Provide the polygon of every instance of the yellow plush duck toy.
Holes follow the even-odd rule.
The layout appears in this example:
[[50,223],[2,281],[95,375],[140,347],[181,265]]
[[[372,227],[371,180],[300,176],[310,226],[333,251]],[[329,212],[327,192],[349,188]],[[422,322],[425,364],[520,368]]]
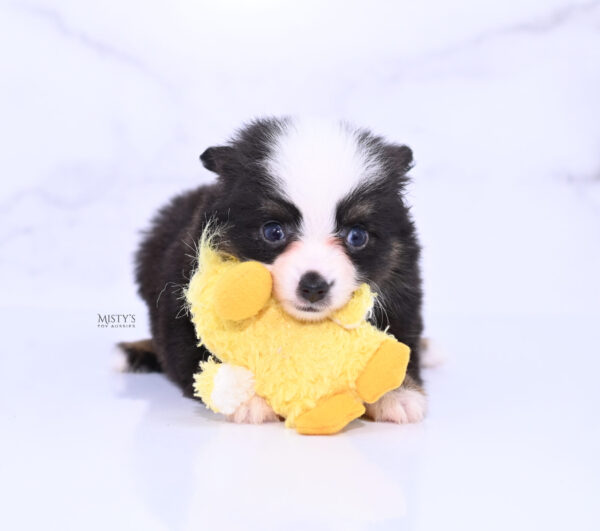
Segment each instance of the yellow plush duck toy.
[[373,403],[387,392],[399,386],[404,379],[411,349],[391,336],[369,324],[366,319],[373,306],[374,295],[365,283],[360,286],[346,305],[323,321],[313,322],[300,321],[286,313],[272,295],[272,279],[270,271],[262,263],[251,261],[241,262],[214,249],[206,236],[201,242],[197,269],[186,291],[186,297],[199,341],[215,356],[201,365],[201,370],[195,377],[195,393],[209,408],[218,413],[230,414],[255,393],[264,398],[278,415],[286,419],[286,425],[303,434],[334,434],[365,412],[364,403]]

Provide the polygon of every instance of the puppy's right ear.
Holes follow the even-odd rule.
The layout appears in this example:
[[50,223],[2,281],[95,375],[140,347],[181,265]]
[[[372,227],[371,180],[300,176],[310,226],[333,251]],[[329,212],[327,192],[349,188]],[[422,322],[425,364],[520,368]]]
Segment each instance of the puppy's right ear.
[[206,149],[200,156],[200,160],[205,168],[222,176],[228,167],[235,163],[237,159],[235,149],[229,146],[217,146]]

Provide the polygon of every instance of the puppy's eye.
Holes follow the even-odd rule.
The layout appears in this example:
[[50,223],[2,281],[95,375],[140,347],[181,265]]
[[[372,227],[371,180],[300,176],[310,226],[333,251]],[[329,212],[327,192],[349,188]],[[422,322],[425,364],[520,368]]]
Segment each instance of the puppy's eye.
[[369,237],[368,233],[365,229],[361,227],[356,226],[351,228],[350,228],[346,236],[346,241],[349,246],[354,249],[361,249],[365,247],[368,241]]
[[280,242],[284,240],[286,236],[283,226],[280,223],[273,221],[264,224],[262,228],[262,235],[265,240],[269,242],[274,243]]

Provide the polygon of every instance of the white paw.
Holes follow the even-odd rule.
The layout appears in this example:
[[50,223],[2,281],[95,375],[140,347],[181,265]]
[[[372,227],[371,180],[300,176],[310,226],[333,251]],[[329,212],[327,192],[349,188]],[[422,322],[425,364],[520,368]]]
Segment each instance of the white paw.
[[419,422],[424,418],[427,407],[427,399],[423,392],[416,389],[404,388],[401,387],[386,394],[373,404],[366,404],[366,415],[376,421],[391,422],[402,424]]
[[259,424],[267,422],[272,422],[280,420],[278,416],[264,399],[257,395],[253,395],[250,399],[243,403],[231,414],[227,416],[227,420],[237,423]]

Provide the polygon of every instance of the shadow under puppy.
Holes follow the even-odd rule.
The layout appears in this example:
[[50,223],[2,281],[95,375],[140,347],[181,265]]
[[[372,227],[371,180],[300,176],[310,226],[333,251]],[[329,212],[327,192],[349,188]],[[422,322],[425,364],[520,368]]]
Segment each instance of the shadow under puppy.
[[[339,123],[271,118],[256,120],[242,128],[226,145],[209,148],[200,157],[205,167],[218,175],[216,182],[178,196],[158,212],[136,255],[136,276],[140,294],[149,307],[152,340],[121,345],[133,370],[163,370],[189,397],[193,397],[193,376],[210,353],[198,345],[193,325],[186,312],[182,294],[195,268],[195,249],[208,222],[220,226],[219,248],[243,260],[256,260],[268,266],[273,276],[274,294],[286,312],[301,320],[319,320],[345,305],[359,284],[366,281],[378,295],[373,324],[388,331],[412,349],[405,383],[366,408],[369,418],[400,423],[420,421],[427,407],[420,372],[420,353],[422,292],[419,265],[420,245],[403,194],[413,156],[409,147],[392,144],[366,130]],[[278,419],[266,401],[256,395],[230,415],[230,421],[258,423]]]

